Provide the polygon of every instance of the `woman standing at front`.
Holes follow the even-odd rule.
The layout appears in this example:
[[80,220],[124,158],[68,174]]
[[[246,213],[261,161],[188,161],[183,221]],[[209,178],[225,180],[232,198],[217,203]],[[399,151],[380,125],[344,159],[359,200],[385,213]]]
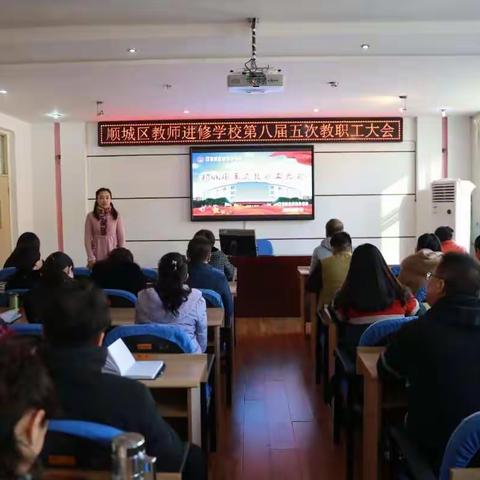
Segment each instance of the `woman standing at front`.
[[113,249],[125,246],[125,233],[122,219],[120,215],[113,205],[111,191],[107,188],[101,188],[96,191],[96,198],[93,210],[87,215],[85,223],[85,245],[88,263],[90,269],[96,261],[104,260]]

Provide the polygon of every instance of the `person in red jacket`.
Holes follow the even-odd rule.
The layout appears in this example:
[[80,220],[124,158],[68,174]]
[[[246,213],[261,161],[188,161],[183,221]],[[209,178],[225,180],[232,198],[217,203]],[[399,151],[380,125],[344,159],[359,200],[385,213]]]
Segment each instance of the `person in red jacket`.
[[454,230],[448,226],[440,226],[434,232],[441,241],[442,252],[445,253],[453,252],[456,253],[467,253],[464,247],[457,244],[453,239]]

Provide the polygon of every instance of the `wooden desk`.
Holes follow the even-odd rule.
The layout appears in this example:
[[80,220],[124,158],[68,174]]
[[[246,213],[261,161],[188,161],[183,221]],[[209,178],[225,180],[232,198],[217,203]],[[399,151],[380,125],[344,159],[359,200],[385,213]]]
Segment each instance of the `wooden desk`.
[[362,470],[363,474],[362,478],[370,480],[377,480],[379,473],[379,448],[381,425],[382,389],[382,385],[378,378],[377,369],[377,362],[385,347],[359,347],[357,350],[357,373],[363,376],[364,399],[363,400],[363,449]]
[[[42,477],[45,480],[111,480],[112,476],[112,472],[94,471],[81,471],[62,469],[57,470],[47,470]],[[171,473],[156,473],[156,480],[182,480],[182,474],[178,472]]]
[[165,418],[186,418],[188,425],[188,441],[202,446],[201,423],[201,407],[200,388],[207,375],[207,354],[135,354],[136,359],[161,360],[165,362],[165,369],[162,375],[153,380],[142,380],[142,383],[150,389],[154,397],[160,412]]
[[465,468],[463,469],[451,469],[450,474],[450,480],[480,480],[480,468]]

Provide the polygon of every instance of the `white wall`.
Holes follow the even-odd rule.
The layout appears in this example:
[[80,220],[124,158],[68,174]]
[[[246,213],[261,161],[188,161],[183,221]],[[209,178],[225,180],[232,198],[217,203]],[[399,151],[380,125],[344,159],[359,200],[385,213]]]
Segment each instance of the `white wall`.
[[9,145],[10,169],[11,204],[12,239],[14,245],[19,234],[25,231],[31,231],[34,229],[33,196],[33,176],[31,146],[31,125],[16,118],[4,114],[0,112],[0,130],[7,133]]
[[471,139],[472,134],[471,117],[465,116],[453,116],[448,118],[448,178],[457,178],[465,180],[472,180],[472,162]]
[[324,235],[324,224],[331,217],[341,218],[356,244],[370,242],[379,245],[390,263],[395,263],[413,249],[416,234],[415,221],[415,120],[405,119],[404,142],[378,145],[366,144],[335,144],[315,145],[315,201],[316,217],[314,221],[224,222],[191,222],[189,211],[189,149],[183,146],[147,147],[98,147],[96,124],[87,125],[87,174],[88,196],[91,200],[97,187],[106,186],[112,189],[115,201],[125,220],[128,246],[134,253],[139,262],[145,265],[155,265],[159,257],[168,251],[177,250],[184,252],[188,241],[196,230],[205,227],[217,232],[219,228],[256,228],[257,237],[272,239],[275,253],[309,255]]
[[34,178],[33,189],[34,232],[41,238],[41,251],[44,258],[58,249],[57,218],[55,183],[55,160],[54,127],[53,123],[32,124],[32,153],[33,175]]

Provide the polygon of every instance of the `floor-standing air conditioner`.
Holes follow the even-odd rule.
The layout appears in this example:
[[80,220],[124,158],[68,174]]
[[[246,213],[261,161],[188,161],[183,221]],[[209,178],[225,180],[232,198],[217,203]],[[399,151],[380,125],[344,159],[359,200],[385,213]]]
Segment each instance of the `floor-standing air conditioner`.
[[432,209],[433,207],[432,224],[433,230],[440,226],[450,226],[454,231],[454,238],[456,242],[465,248],[470,252],[471,212],[471,193],[475,189],[475,185],[471,181],[456,179],[440,179],[432,182],[431,188],[432,196]]

